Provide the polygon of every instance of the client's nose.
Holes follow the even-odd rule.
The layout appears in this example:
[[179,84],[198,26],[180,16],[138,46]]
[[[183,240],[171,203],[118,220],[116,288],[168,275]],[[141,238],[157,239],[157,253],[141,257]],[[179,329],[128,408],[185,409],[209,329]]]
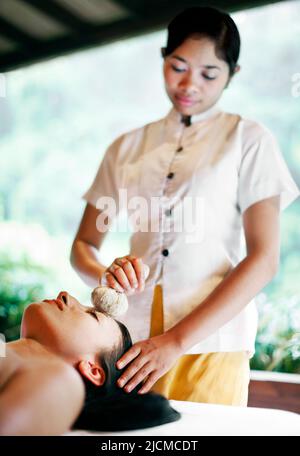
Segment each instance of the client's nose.
[[67,292],[65,291],[61,291],[58,296],[57,299],[59,299],[63,301],[67,306],[68,304],[68,300],[69,296]]

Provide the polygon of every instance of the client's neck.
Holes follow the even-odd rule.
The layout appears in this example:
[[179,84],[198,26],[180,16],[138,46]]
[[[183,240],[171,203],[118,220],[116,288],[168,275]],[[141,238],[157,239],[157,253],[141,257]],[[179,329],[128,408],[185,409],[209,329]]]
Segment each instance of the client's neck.
[[16,341],[10,342],[7,345],[16,352],[24,357],[49,357],[54,358],[52,357],[59,358],[56,354],[52,352],[39,342],[33,339],[29,338],[22,338]]

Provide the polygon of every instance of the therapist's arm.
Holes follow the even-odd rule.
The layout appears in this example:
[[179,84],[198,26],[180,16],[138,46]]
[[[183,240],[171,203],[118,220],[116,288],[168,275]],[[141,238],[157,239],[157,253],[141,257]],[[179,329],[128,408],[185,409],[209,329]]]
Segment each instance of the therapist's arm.
[[183,352],[205,339],[236,316],[272,279],[277,274],[280,255],[280,235],[279,196],[275,196],[253,204],[243,213],[243,220],[247,249],[247,255],[223,280],[206,299],[187,316],[169,330],[167,331],[176,341]]
[[86,206],[82,219],[72,246],[70,260],[73,267],[88,286],[95,287],[99,285],[103,273],[107,267],[99,262],[98,253],[99,249],[103,242],[106,233],[97,230],[96,221],[101,212],[89,203]]

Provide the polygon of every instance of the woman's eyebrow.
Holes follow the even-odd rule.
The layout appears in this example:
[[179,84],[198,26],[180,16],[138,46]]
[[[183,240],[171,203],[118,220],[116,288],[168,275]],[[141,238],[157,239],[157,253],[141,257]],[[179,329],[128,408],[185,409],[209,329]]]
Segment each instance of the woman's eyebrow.
[[[221,68],[217,66],[211,65],[204,65],[204,68],[209,69],[217,69],[221,70]],[[177,55],[174,55],[171,57],[181,61],[185,63],[188,63],[185,59]]]

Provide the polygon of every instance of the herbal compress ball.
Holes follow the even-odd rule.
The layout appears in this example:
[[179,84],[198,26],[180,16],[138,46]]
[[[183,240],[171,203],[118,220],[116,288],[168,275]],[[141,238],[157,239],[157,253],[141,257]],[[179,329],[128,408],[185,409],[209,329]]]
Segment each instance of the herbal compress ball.
[[128,300],[126,294],[123,292],[119,292],[114,289],[110,287],[104,286],[99,286],[94,289],[91,295],[92,302],[95,308],[100,311],[105,311],[115,319],[121,315],[125,314],[128,308]]
[[[95,308],[99,311],[103,311],[116,318],[126,313],[128,309],[128,301],[127,297],[125,293],[116,291],[114,288],[102,285],[97,287],[92,291],[91,298],[93,304]],[[149,276],[150,269],[148,265],[144,264],[144,269],[145,279]]]

